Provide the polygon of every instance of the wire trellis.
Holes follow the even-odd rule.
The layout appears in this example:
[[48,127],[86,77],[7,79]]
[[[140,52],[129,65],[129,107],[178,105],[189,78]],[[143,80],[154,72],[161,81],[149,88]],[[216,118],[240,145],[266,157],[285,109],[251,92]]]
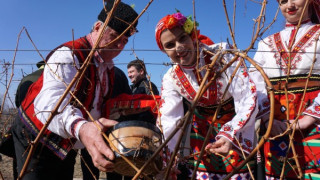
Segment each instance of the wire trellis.
[[[264,0],[256,3],[262,4],[260,13],[256,19],[253,31],[253,36],[250,44],[246,50],[238,50],[234,35],[234,27],[231,26],[227,10],[225,1],[223,0],[224,7],[226,14],[228,25],[232,39],[234,49],[227,49],[222,52],[217,52],[216,54],[220,53],[225,54],[233,54],[236,58],[240,58],[244,67],[247,63],[253,66],[247,67],[249,70],[254,69],[258,70],[261,74],[266,82],[271,104],[269,120],[269,124],[265,133],[253,151],[248,155],[244,156],[244,162],[239,166],[234,168],[234,171],[228,175],[225,179],[229,178],[241,168],[246,165],[246,163],[254,157],[259,148],[263,145],[266,140],[270,139],[269,136],[272,126],[274,111],[274,90],[264,70],[271,69],[279,69],[281,68],[267,67],[261,67],[255,63],[254,59],[249,57],[247,53],[277,53],[277,51],[258,51],[253,48],[256,41],[260,38],[267,29],[271,27],[272,23],[265,27],[265,7],[268,0]],[[11,62],[3,60],[0,63],[1,68],[0,75],[0,85],[4,87],[3,91],[4,95],[2,99],[0,111],[0,118],[17,115],[15,111],[5,111],[6,101],[11,102],[10,109],[14,109],[13,97],[8,92],[12,82],[16,83],[20,82],[23,77],[14,79],[15,70],[20,66],[23,67],[28,66],[33,67],[36,65],[32,63],[15,63],[15,57]],[[190,121],[196,104],[199,98],[209,85],[202,83],[201,87],[194,102],[192,103],[191,108],[181,120],[174,132],[169,136],[146,162],[142,167],[137,168],[134,163],[124,156],[120,156],[137,172],[133,179],[138,179],[142,174],[146,179],[150,178],[144,174],[144,170],[165,147],[168,142],[175,134],[180,129],[185,130]],[[44,59],[40,52],[49,52],[52,50],[41,49],[37,49],[27,31],[24,27],[19,34],[18,39],[23,31],[27,34],[35,49],[18,49],[19,42],[17,42],[17,49],[0,49],[1,52],[12,52],[15,54],[19,52],[35,52],[39,53],[40,59]],[[279,136],[280,137],[290,133],[290,148],[293,148],[293,137],[296,131],[297,117],[292,125],[288,127],[287,131]],[[180,142],[177,143],[177,145],[166,168],[166,174],[165,179],[167,179],[176,157]],[[168,62],[160,62],[164,60],[153,59],[153,61],[159,62],[161,63],[145,62],[146,65],[151,66],[162,66],[167,67],[175,64]],[[29,156],[32,155],[34,149],[42,135],[40,132],[33,144],[30,145]],[[10,124],[9,120],[5,120],[2,127],[0,129],[1,137],[6,130],[8,124]],[[41,132],[49,125],[57,111],[56,109],[52,111],[52,117],[50,117]],[[149,49],[134,49],[134,51],[149,52],[159,51],[161,50]],[[97,125],[106,141],[109,142],[110,146],[113,146],[106,134],[101,130],[99,125]],[[25,165],[18,179],[23,178],[28,163],[28,159]],[[299,177],[303,176],[302,175],[300,166],[294,167]],[[68,87],[64,95],[70,94],[74,96],[70,90],[72,83],[66,86]],[[221,106],[220,104],[211,122],[214,123]],[[311,54],[315,56],[320,54],[320,52],[302,52],[305,54]],[[224,70],[230,67],[235,67],[237,66],[231,63],[222,68]],[[315,70],[320,71],[320,69],[312,68],[299,68],[302,70]],[[81,69],[77,74],[76,78],[80,77],[85,70]],[[203,146],[199,156],[200,160],[205,152]],[[146,7],[140,14],[138,18],[140,17],[152,2],[152,0],[149,3]],[[126,62],[115,62],[114,65],[126,65]],[[97,50],[96,46],[92,49],[87,49],[91,56],[94,49]],[[90,64],[88,60],[85,62],[84,69]],[[87,112],[91,121],[94,121],[89,112]],[[191,179],[195,179],[195,169]],[[131,51],[133,50],[125,49],[122,51]],[[207,73],[210,74],[210,69],[209,67]],[[276,19],[277,13],[274,18],[274,22]],[[207,136],[204,142],[208,141]],[[28,73],[22,72],[22,74],[30,74]],[[207,81],[204,77],[203,82]],[[289,161],[286,157],[285,162]],[[279,178],[283,179],[285,177],[282,176]],[[199,166],[199,160],[196,165]],[[77,101],[80,105],[81,101]],[[299,116],[302,114],[299,111]],[[180,141],[181,141],[182,136],[180,136]],[[64,96],[60,99],[63,100]],[[218,74],[224,71],[217,73]],[[236,1],[234,3],[235,6]]]

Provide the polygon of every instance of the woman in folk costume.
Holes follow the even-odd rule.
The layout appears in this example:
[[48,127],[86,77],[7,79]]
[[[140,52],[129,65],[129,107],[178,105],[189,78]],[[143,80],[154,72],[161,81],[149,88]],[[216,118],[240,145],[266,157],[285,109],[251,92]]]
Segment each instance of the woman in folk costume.
[[[212,56],[205,52],[204,49],[215,52],[221,49],[228,49],[226,43],[213,44],[211,40],[205,36],[201,35],[193,29],[194,25],[190,17],[187,18],[179,12],[163,17],[157,24],[155,32],[157,44],[162,51],[165,52],[174,64],[163,77],[160,112],[161,116],[158,120],[158,124],[163,131],[165,139],[170,135],[172,131],[176,128],[179,121],[184,115],[184,102],[192,103],[199,89],[200,84],[206,72],[205,66],[211,63]],[[252,152],[255,136],[254,128],[255,118],[257,113],[255,85],[249,77],[245,69],[242,66],[237,72],[223,100],[223,104],[216,122],[214,124],[214,129],[210,136],[209,144],[205,146],[208,153],[202,157],[195,179],[220,179],[230,172],[241,163],[242,159],[241,154],[241,149],[244,153],[248,153]],[[187,135],[183,138],[180,149],[180,154],[181,159],[187,159],[187,162],[180,162],[180,165],[186,163],[183,171],[178,176],[178,180],[183,175],[190,177],[202,146],[217,106],[221,102],[223,94],[226,90],[228,82],[237,65],[240,61],[237,60],[234,64],[218,77],[215,81],[205,92],[200,99],[195,110],[192,123],[187,131]],[[222,69],[224,63],[228,63],[234,57],[230,54],[225,54],[223,59],[216,63],[213,72],[217,72]],[[232,177],[232,179],[250,179],[249,170],[245,167],[237,174]],[[169,152],[173,151],[181,130],[168,142]],[[197,50],[200,52],[200,58],[197,63]],[[197,48],[197,38],[199,41],[199,50]],[[196,71],[200,72],[198,76]],[[210,77],[215,76],[212,73]]]
[[[278,0],[281,11],[286,20],[285,28],[281,31],[270,36],[259,42],[258,46],[258,50],[254,58],[257,62],[264,70],[273,85],[275,92],[275,97],[274,122],[271,131],[271,136],[275,136],[281,134],[287,127],[287,123],[292,123],[298,117],[294,139],[294,149],[297,153],[296,162],[293,157],[293,149],[289,147],[289,140],[288,136],[282,136],[273,140],[267,141],[264,146],[265,168],[268,179],[275,179],[280,178],[282,169],[286,155],[288,155],[283,173],[283,177],[290,179],[298,177],[299,173],[298,166],[303,179],[320,178],[320,128],[319,124],[320,112],[320,74],[320,54],[314,54],[320,52],[320,43],[319,39],[320,31],[319,19],[320,15],[320,0],[290,0]],[[268,105],[267,93],[263,79],[253,79],[256,83],[258,96],[262,99],[259,104],[263,104]],[[313,64],[314,66],[307,86],[306,83],[308,74]],[[262,126],[267,127],[268,121],[264,116]],[[297,27],[301,16],[301,27]],[[307,87],[305,97],[303,97],[305,87]],[[303,15],[303,10],[306,3],[306,8]],[[301,110],[299,111],[301,102],[302,104]],[[303,114],[299,117],[299,112]],[[288,79],[288,84],[285,83]]]

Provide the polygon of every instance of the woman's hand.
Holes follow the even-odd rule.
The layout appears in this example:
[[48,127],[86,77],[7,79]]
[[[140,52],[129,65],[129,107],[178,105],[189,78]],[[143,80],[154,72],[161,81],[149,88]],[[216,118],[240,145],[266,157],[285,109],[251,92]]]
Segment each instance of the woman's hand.
[[[306,115],[304,116],[302,117],[304,118],[299,119],[296,124],[296,129],[304,130],[308,128],[312,125],[318,121],[319,120],[311,116]],[[288,121],[292,124],[294,121],[295,120],[290,120]]]
[[228,155],[229,152],[232,148],[232,144],[227,138],[223,137],[220,138],[220,139],[213,143],[209,143],[206,147],[207,148],[205,148],[207,152],[212,153],[216,153],[221,154],[225,156]]

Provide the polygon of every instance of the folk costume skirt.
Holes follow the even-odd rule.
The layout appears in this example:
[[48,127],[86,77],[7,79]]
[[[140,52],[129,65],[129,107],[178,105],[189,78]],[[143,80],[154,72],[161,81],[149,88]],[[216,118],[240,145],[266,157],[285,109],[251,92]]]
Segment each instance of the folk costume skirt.
[[[302,171],[302,179],[320,179],[320,126],[316,124],[303,131],[296,129],[293,139],[293,145],[297,155],[297,159]],[[301,80],[305,82],[305,79],[298,76],[293,76],[289,81],[289,88],[287,91],[288,97],[287,99],[283,88],[276,88],[275,97],[275,114],[274,116],[275,120],[285,120],[288,112],[290,121],[296,118],[299,111],[300,105],[302,103],[301,113],[310,105],[320,92],[320,86],[307,86],[306,94],[302,101],[305,84],[298,85]],[[267,179],[279,179],[283,168],[284,168],[283,178],[287,179],[297,179],[299,173],[298,172],[297,165],[293,155],[292,147],[289,149],[289,136],[285,135],[274,140],[268,140],[264,145],[265,168]],[[310,79],[311,84],[317,84],[319,80],[315,77]],[[280,85],[279,81],[272,79],[269,80],[278,87]],[[287,108],[287,100],[288,99],[289,105]],[[285,167],[283,167],[285,162],[286,160]],[[298,118],[304,117],[302,116]]]
[[[228,155],[224,157],[219,155],[211,154],[210,155],[205,153],[200,162],[198,169],[196,173],[196,179],[206,180],[217,179],[223,179],[227,175],[233,171],[235,167],[239,166],[242,163],[243,159],[241,151],[231,150]],[[187,168],[188,172],[188,178],[191,178],[194,167],[195,169],[200,152],[210,125],[211,124],[213,112],[209,113],[208,109],[203,109],[199,107],[195,111],[191,128],[190,141],[191,148],[189,153],[191,154],[185,163],[184,172]],[[221,128],[224,124],[232,119],[234,112],[233,101],[231,100],[226,103],[222,108],[218,117],[214,124],[214,127],[209,139],[209,143],[216,141],[215,138]],[[231,177],[232,180],[234,179],[241,180],[251,179],[251,177],[247,166],[244,166],[239,172]],[[253,169],[254,161],[249,162],[249,166]],[[178,177],[178,179],[184,179],[179,177]],[[211,114],[211,116],[208,115]]]

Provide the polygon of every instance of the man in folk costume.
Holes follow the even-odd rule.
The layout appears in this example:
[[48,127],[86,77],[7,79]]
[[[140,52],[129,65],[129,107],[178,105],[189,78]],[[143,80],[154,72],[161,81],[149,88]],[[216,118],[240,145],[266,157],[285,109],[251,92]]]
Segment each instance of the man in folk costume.
[[[68,85],[72,80],[79,69],[88,56],[91,49],[98,39],[101,30],[103,33],[98,49],[90,60],[90,64],[85,72],[83,77],[79,79],[71,90],[79,102],[69,94],[63,101],[58,111],[58,115],[55,115],[41,139],[41,141],[32,157],[24,179],[73,179],[73,171],[76,153],[72,148],[86,148],[91,156],[94,165],[101,171],[112,171],[114,155],[112,151],[105,142],[99,130],[95,124],[98,124],[103,131],[117,122],[101,117],[102,104],[111,94],[114,81],[113,60],[122,50],[128,41],[128,39],[135,31],[136,23],[122,36],[116,41],[106,47],[105,45],[109,43],[125,31],[138,15],[129,5],[120,2],[106,28],[103,30],[104,22],[108,14],[113,6],[113,2],[108,2],[99,15],[98,20],[94,25],[92,31],[87,35],[76,40],[62,44],[49,54],[46,59],[47,63],[39,80],[32,84],[29,89],[26,97],[19,108],[19,115],[13,127],[13,133],[18,172],[20,173],[25,162],[28,152],[29,143],[33,141],[47,120]],[[90,112],[91,116],[95,119],[95,123],[88,118],[86,111]]]
[[[214,126],[214,130],[210,135],[209,143],[206,147],[208,153],[202,157],[195,179],[221,179],[229,173],[242,162],[241,150],[246,154],[252,152],[255,137],[254,126],[257,111],[255,86],[249,77],[245,69],[242,67],[238,70],[228,90],[227,85],[235,69],[236,64],[241,62],[237,60],[235,64],[229,68],[219,76],[205,92],[200,99],[195,110],[192,122],[180,146],[180,154],[181,160],[186,159],[186,162],[178,162],[179,166],[185,163],[184,170],[180,169],[181,173],[178,173],[178,179],[186,179],[190,178],[214,114],[219,103],[223,104]],[[158,125],[163,131],[165,140],[177,126],[178,122],[184,115],[184,101],[191,103],[194,99],[199,89],[200,84],[206,72],[205,66],[211,63],[212,56],[204,51],[205,49],[214,52],[219,50],[229,48],[226,43],[213,44],[211,40],[205,36],[201,35],[193,30],[194,24],[190,17],[187,18],[179,12],[164,17],[159,21],[156,27],[156,40],[160,49],[168,55],[174,64],[163,77],[161,97],[160,116],[158,120]],[[227,63],[234,57],[230,54],[225,54],[222,59],[215,64],[213,72],[208,79],[210,79]],[[234,175],[231,179],[249,179],[250,176],[247,168],[243,168],[239,173]],[[169,151],[173,151],[181,130],[179,130],[177,134],[169,141],[168,145]],[[200,52],[200,58],[197,63],[197,50]],[[196,49],[197,39],[198,40],[200,49]],[[223,94],[226,90],[226,96],[222,100]],[[222,157],[214,153],[223,154]]]
[[[286,20],[285,28],[281,31],[265,38],[259,42],[257,52],[254,58],[257,63],[262,67],[273,85],[275,96],[274,122],[271,131],[271,136],[279,135],[287,129],[289,124],[293,123],[296,118],[298,118],[297,123],[292,124],[291,129],[296,128],[293,139],[293,147],[289,147],[290,138],[286,135],[279,137],[274,140],[269,140],[264,144],[265,167],[266,174],[268,179],[279,179],[283,170],[283,178],[296,179],[300,173],[303,179],[308,179],[319,178],[320,174],[320,128],[319,124],[320,112],[320,65],[319,61],[320,43],[319,39],[320,31],[320,0],[309,0],[308,5],[306,0],[278,0],[281,11]],[[258,76],[253,75],[257,88],[260,107],[268,106],[267,90],[263,79],[255,78]],[[268,115],[261,118],[263,119],[262,128],[268,127]],[[300,28],[297,27],[300,17],[302,17]],[[310,78],[307,77],[313,65],[313,69]],[[308,6],[303,14],[304,5]],[[297,156],[293,158],[293,150]],[[306,92],[304,97],[304,91],[306,87]],[[253,74],[259,73],[254,71]]]

